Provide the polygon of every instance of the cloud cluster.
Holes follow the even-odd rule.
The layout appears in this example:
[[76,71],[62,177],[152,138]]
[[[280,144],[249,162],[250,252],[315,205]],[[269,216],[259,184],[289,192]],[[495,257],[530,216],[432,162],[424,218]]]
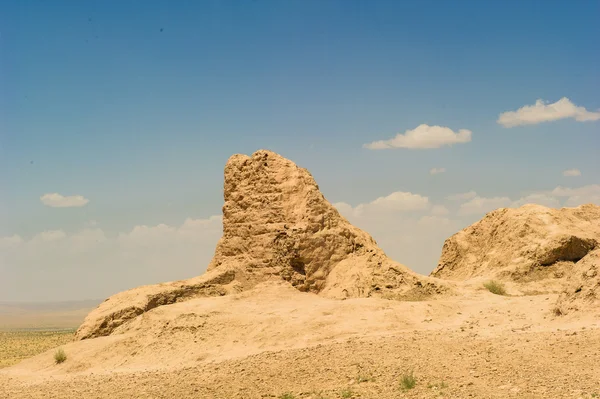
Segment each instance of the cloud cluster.
[[432,175],[444,173],[446,172],[446,169],[444,168],[434,168],[430,169],[430,174]]
[[466,200],[460,205],[458,214],[463,216],[468,215],[481,215],[496,209],[508,207],[515,208],[527,204],[537,204],[554,208],[558,208],[562,206],[573,207],[585,204],[592,203],[600,205],[600,185],[589,185],[576,188],[567,188],[559,186],[550,191],[533,193],[515,200],[505,196],[501,197],[482,197],[473,191],[468,193],[447,197],[450,199],[457,199],[458,195],[463,197],[458,199]]
[[100,299],[119,291],[143,285],[188,278],[201,274],[206,268],[213,254],[216,244],[222,233],[222,216],[213,216],[206,219],[188,219],[179,226],[160,225],[154,226],[135,226],[131,231],[109,236],[101,229],[93,227],[69,234],[62,230],[44,231],[28,239],[16,235],[0,238],[0,269],[4,278],[0,279],[0,292],[3,298],[25,301],[39,300]]
[[[566,96],[553,103],[549,103],[539,98],[533,105],[526,105],[514,111],[501,112],[496,122],[506,128],[524,125],[530,125],[570,118],[574,119],[579,122],[595,121],[600,120],[600,111],[589,111],[584,107],[575,105]],[[434,125],[422,124],[411,130],[407,129],[404,133],[399,133],[394,137],[384,140],[379,140],[364,144],[363,147],[372,150],[378,150],[399,148],[414,149],[433,149],[451,145],[470,142],[472,137],[472,131],[465,129],[461,129],[456,132],[448,127]],[[436,169],[432,169],[431,174],[435,174]]]
[[41,196],[40,199],[43,204],[50,207],[64,208],[77,207],[83,207],[89,203],[88,199],[80,195],[68,196],[64,196],[58,193],[48,193]]
[[[142,285],[187,278],[201,274],[209,263],[222,232],[222,216],[214,216],[204,219],[188,219],[178,226],[163,224],[154,226],[138,225],[129,231],[110,236],[91,222],[83,230],[73,233],[57,230],[45,231],[27,239],[17,235],[0,237],[0,270],[5,278],[0,279],[0,292],[3,297],[15,300],[57,300],[79,298],[102,298],[119,291]],[[397,191],[357,205],[339,202],[334,205],[349,221],[373,236],[388,255],[421,273],[427,274],[435,267],[445,239],[488,212],[501,207],[517,207],[531,202],[551,207],[574,206],[592,202],[600,205],[600,184],[572,188],[560,186],[548,191],[532,193],[515,200],[507,196],[485,197],[473,191],[446,196],[445,203],[434,202],[427,196],[410,192]]]
[[457,133],[448,127],[438,126],[430,126],[426,124],[422,124],[412,130],[406,130],[404,134],[399,133],[392,139],[375,141],[364,145],[366,149],[376,150],[397,148],[420,149],[430,149],[439,148],[443,146],[450,146],[454,144],[471,142],[472,131],[465,129],[460,129]]
[[476,196],[460,205],[459,214],[463,215],[484,214],[491,211],[499,208],[510,207],[512,201],[507,197],[492,197],[488,198]]
[[556,187],[550,194],[556,197],[566,198],[564,206],[577,206],[583,204],[591,203],[600,204],[600,184],[591,184],[593,185],[588,185],[577,188],[568,188],[560,186]]
[[428,209],[430,205],[428,197],[426,197],[408,192],[397,191],[386,196],[380,197],[368,203],[360,204],[354,207],[344,202],[333,204],[342,214],[350,215],[358,217],[365,216],[375,216],[390,213],[416,211]]
[[568,118],[572,118],[579,122],[593,121],[600,120],[600,112],[590,112],[581,106],[577,106],[571,102],[568,98],[564,97],[556,102],[550,104],[540,99],[537,100],[534,105],[526,105],[515,111],[509,111],[500,114],[497,123],[507,128],[517,127],[516,126],[537,124],[545,122],[549,122]]
[[463,227],[462,222],[446,217],[450,212],[445,206],[438,204],[432,204],[428,197],[408,192],[396,192],[387,196],[378,198],[372,201],[354,206],[342,202],[334,204],[340,213],[356,226],[368,232],[388,255],[392,258],[423,274],[427,274],[436,266],[444,240]]
[[577,169],[568,169],[564,171],[563,172],[563,176],[571,177],[580,176],[581,176],[581,171]]

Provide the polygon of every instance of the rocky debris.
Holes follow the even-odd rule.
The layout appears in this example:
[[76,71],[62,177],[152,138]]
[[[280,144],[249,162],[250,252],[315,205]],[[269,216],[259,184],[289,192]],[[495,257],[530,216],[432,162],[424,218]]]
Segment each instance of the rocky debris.
[[574,311],[585,310],[589,310],[600,311],[600,247],[589,253],[579,261],[575,265],[573,272],[568,279],[569,283],[559,297],[555,311],[558,315],[567,314]]
[[489,213],[481,220],[459,232],[446,240],[437,268],[432,272],[431,276],[453,280],[465,280],[477,277],[495,278],[519,282],[528,282],[548,278],[566,278],[576,270],[579,263],[600,246],[600,206],[589,204],[573,208],[554,209],[532,204],[515,209],[502,208]]
[[155,307],[183,301],[196,297],[220,295],[247,290],[266,280],[285,280],[298,290],[335,298],[378,296],[393,299],[422,299],[449,291],[449,283],[416,274],[404,266],[389,259],[368,234],[352,225],[326,200],[309,172],[277,154],[262,149],[251,156],[233,155],[226,164],[224,186],[223,233],[205,275],[189,280],[142,287],[118,294],[110,298],[89,315],[76,334],[78,339],[107,335],[124,323]]

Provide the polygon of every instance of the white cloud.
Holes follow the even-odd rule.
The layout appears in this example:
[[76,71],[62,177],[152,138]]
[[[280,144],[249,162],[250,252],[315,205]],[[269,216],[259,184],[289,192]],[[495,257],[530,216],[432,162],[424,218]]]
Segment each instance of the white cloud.
[[429,198],[408,192],[402,192],[398,191],[390,194],[388,196],[380,197],[368,203],[359,204],[355,208],[346,203],[341,202],[334,204],[340,213],[346,217],[352,216],[371,215],[380,215],[384,213],[395,212],[404,212],[424,210],[429,207]]
[[574,196],[567,198],[567,199],[564,204],[565,207],[576,207],[578,206],[592,203],[593,204],[600,205],[600,195],[597,195],[593,196]]
[[338,211],[342,216],[346,217],[351,216],[353,212],[353,208],[351,205],[344,202],[338,202],[332,204]]
[[486,198],[477,196],[462,204],[459,209],[459,214],[463,215],[484,214],[499,208],[509,207],[513,202],[507,197],[500,197]]
[[90,200],[80,195],[68,196],[64,196],[60,194],[56,193],[48,193],[40,197],[41,202],[46,206],[63,208],[72,207],[80,207],[85,206]]
[[451,128],[440,126],[430,126],[426,124],[422,124],[412,130],[406,130],[404,134],[399,133],[392,139],[376,141],[363,145],[363,147],[374,150],[397,148],[420,149],[431,149],[453,144],[470,142],[472,133],[470,130],[462,129],[455,133]]
[[117,240],[124,247],[150,247],[155,250],[167,246],[178,245],[183,242],[188,241],[196,241],[200,239],[212,237],[216,231],[220,234],[222,222],[222,216],[212,216],[207,219],[186,219],[182,225],[177,227],[161,224],[154,226],[139,225],[134,227],[129,233],[122,233],[118,235]]
[[559,186],[554,189],[551,193],[555,196],[562,197],[581,196],[600,195],[600,184],[591,184],[593,185],[588,185],[577,188],[570,188]]
[[574,176],[581,176],[581,171],[577,169],[570,169],[563,171],[563,176],[573,177]]
[[523,125],[540,124],[538,123],[554,121],[567,118],[572,118],[579,122],[593,121],[600,120],[600,112],[592,112],[588,111],[583,107],[574,105],[568,98],[564,97],[554,103],[548,104],[539,98],[534,105],[527,105],[520,108],[516,111],[510,111],[500,114],[497,122],[507,128]]
[[353,207],[347,203],[341,202],[334,204],[341,214],[356,226],[371,234],[383,250],[392,258],[423,274],[427,274],[436,267],[444,240],[466,226],[461,222],[443,216],[449,211],[442,205],[431,205],[428,198],[418,194],[399,192]]
[[368,206],[387,209],[397,211],[408,211],[425,209],[429,206],[429,202],[428,198],[420,195],[407,192],[402,192],[398,191],[390,194],[384,197],[380,197],[368,204]]
[[42,232],[37,235],[33,238],[34,240],[49,241],[47,242],[53,241],[57,241],[65,238],[66,237],[66,233],[64,231],[60,230],[51,230],[53,231],[48,231]]
[[431,210],[431,214],[434,215],[441,216],[449,214],[449,211],[445,206],[441,205],[434,205]]
[[554,208],[560,208],[560,201],[556,198],[550,195],[543,193],[534,193],[514,201],[507,197],[498,197],[488,198],[477,196],[462,204],[459,209],[459,215],[482,215],[497,209],[500,208],[517,208],[526,204],[536,204]]
[[553,208],[557,208],[561,207],[560,202],[557,198],[551,196],[544,193],[535,193],[524,197],[512,203],[511,206],[515,208],[527,204],[536,204],[545,206]]
[[464,200],[468,200],[476,197],[477,193],[474,191],[470,191],[468,192],[455,194],[447,196],[446,199],[453,201]]
[[121,233],[118,237],[119,242],[129,245],[133,245],[146,246],[150,247],[158,243],[166,237],[174,235],[178,229],[164,224],[158,224],[160,225],[150,227],[145,225],[136,226],[128,233]]
[[444,173],[446,172],[446,169],[444,168],[433,168],[430,170],[430,174],[432,175]]
[[588,185],[577,188],[568,188],[560,186],[556,187],[550,194],[559,197],[567,197],[563,206],[573,207],[585,204],[592,203],[600,205],[600,184],[591,184],[593,185]]
[[6,249],[13,248],[18,246],[24,242],[23,238],[20,236],[15,234],[15,235],[10,236],[6,237],[0,237],[0,249]]
[[11,278],[0,280],[0,300],[7,298],[14,300],[66,300],[76,298],[101,299],[113,293],[138,286],[193,277],[204,272],[214,253],[215,247],[222,233],[221,215],[205,219],[188,219],[178,226],[160,224],[156,226],[135,226],[128,232],[108,236],[102,229],[87,227],[80,231],[68,234],[62,230],[44,231],[26,240],[17,235],[0,238],[0,270]]
[[[575,188],[570,188],[559,186],[551,191],[533,193],[516,200],[512,200],[507,197],[500,197],[488,198],[477,196],[472,198],[460,205],[459,211],[459,215],[482,215],[495,209],[508,207],[512,208],[516,208],[526,204],[536,204],[558,209],[562,206],[573,207],[590,203],[600,204],[600,185],[594,184]],[[467,195],[464,196],[466,200]]]

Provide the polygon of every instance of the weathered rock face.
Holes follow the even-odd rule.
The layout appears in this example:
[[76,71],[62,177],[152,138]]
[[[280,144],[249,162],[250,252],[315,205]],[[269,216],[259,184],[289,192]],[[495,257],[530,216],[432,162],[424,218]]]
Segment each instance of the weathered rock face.
[[257,284],[271,279],[287,281],[297,289],[335,298],[379,296],[400,299],[412,299],[423,298],[450,290],[448,283],[416,274],[404,266],[389,259],[368,234],[352,225],[324,198],[310,173],[275,153],[262,150],[250,156],[235,155],[230,158],[225,168],[223,219],[223,235],[218,244],[206,274],[190,280],[137,288],[111,297],[90,314],[77,333],[77,338],[81,339],[110,334],[114,329],[154,307],[183,301],[200,296],[223,295],[253,288]]
[[568,284],[565,289],[558,298],[556,311],[560,314],[566,314],[580,310],[591,310],[600,314],[600,247],[590,252],[575,265],[573,272],[568,280]]
[[252,156],[236,155],[230,158],[225,169],[223,220],[223,235],[217,246],[214,257],[207,270],[212,270],[225,265],[233,265],[246,271],[250,280],[253,276],[262,281],[265,275],[278,275],[289,281],[300,290],[318,292],[324,288],[326,278],[333,267],[343,259],[364,249],[363,247],[376,248],[376,244],[367,234],[350,226],[324,198],[310,173],[276,154],[268,151],[259,151]]
[[86,317],[84,323],[80,326],[75,335],[76,339],[84,339],[109,335],[118,327],[134,319],[138,316],[154,308],[188,300],[194,298],[210,296],[221,296],[240,291],[239,284],[234,280],[235,275],[234,271],[222,269],[192,279],[139,287],[113,295],[102,303]]
[[476,277],[488,277],[523,282],[547,278],[565,278],[573,273],[577,264],[587,257],[595,249],[600,247],[600,206],[590,204],[572,208],[553,209],[538,205],[525,205],[516,209],[499,209],[489,213],[480,221],[454,235],[446,240],[437,268],[430,275],[435,277],[454,280],[464,280]]
[[407,290],[422,280],[404,266],[391,262],[367,233],[353,226],[324,198],[310,173],[292,162],[272,152],[259,150],[252,157],[237,155],[231,157],[225,169],[223,220],[223,234],[208,270],[215,270],[225,265],[243,271],[245,283],[252,285],[268,276],[280,276],[300,290],[335,296],[368,296],[390,290]]

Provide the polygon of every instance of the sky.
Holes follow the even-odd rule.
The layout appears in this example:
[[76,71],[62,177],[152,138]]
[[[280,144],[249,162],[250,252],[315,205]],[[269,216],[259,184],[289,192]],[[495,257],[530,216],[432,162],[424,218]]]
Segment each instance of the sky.
[[25,1],[0,3],[0,301],[51,301],[99,299],[136,286],[193,277],[205,271],[221,232],[221,209],[223,202],[223,168],[229,156],[268,148],[310,170],[326,198],[352,222],[370,233],[390,257],[425,275],[435,268],[444,240],[494,209],[532,203],[558,207],[600,202],[600,53],[598,49],[600,1],[356,1],[129,1]]

